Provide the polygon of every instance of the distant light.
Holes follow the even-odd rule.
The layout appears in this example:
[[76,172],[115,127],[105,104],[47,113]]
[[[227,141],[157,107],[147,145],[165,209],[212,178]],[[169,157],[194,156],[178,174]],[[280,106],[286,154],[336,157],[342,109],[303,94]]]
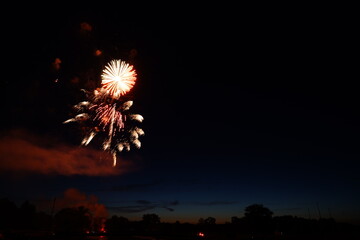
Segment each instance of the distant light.
[[92,31],[92,27],[89,23],[85,22],[82,22],[80,25],[81,30],[85,32],[91,32]]
[[62,62],[60,58],[55,58],[54,62],[52,62],[52,66],[56,71],[60,70],[61,66],[60,66]]
[[198,234],[199,237],[204,237],[206,235],[204,233],[200,232]]
[[100,56],[102,53],[102,51],[98,49],[95,51],[95,56]]

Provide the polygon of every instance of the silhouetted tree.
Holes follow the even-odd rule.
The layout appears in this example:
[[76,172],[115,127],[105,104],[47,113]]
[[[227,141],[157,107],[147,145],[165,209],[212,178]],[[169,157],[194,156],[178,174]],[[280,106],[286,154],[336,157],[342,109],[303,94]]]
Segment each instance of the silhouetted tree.
[[209,217],[205,219],[203,218],[201,218],[198,220],[198,224],[201,225],[212,225],[216,224],[216,219],[212,217]]
[[34,225],[36,229],[42,230],[46,230],[50,231],[52,226],[53,219],[51,215],[44,212],[37,212],[34,219]]
[[159,224],[160,222],[160,217],[156,214],[144,214],[142,218],[142,222],[146,225],[150,225]]
[[145,232],[149,233],[151,234],[156,232],[159,231],[160,227],[160,217],[156,214],[152,213],[154,214],[144,214],[142,219],[142,223],[144,227]]
[[239,217],[234,216],[232,217],[231,218],[231,224],[239,224],[241,220]]
[[265,233],[270,232],[272,227],[271,225],[271,221],[273,213],[272,211],[265,207],[261,204],[254,204],[247,206],[245,209],[245,218],[244,218],[248,228],[251,232],[260,233]]
[[83,207],[78,207],[80,208],[65,208],[59,211],[55,216],[55,231],[59,233],[84,234],[89,228],[90,230],[91,221],[89,213],[89,210]]
[[205,219],[204,222],[205,225],[212,225],[216,224],[216,219],[212,217],[209,217]]
[[128,219],[124,217],[113,215],[110,219],[107,219],[105,224],[106,226],[105,228],[108,233],[113,234],[117,234],[124,233],[128,231],[129,221]]
[[249,219],[271,219],[273,212],[268,209],[261,204],[254,204],[247,206],[245,209],[245,217]]
[[6,198],[1,198],[0,201],[0,230],[4,230],[13,229],[15,226],[17,218],[17,213],[18,209],[15,203]]
[[36,209],[35,205],[31,204],[29,201],[25,201],[20,207],[18,213],[18,220],[17,225],[22,229],[33,229],[34,227],[34,222],[36,214]]

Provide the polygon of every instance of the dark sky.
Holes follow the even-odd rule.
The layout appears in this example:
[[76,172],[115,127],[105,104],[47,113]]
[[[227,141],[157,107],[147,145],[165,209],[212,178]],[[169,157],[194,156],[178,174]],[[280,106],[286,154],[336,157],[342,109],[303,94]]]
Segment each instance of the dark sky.
[[[17,15],[7,23],[4,49],[7,66],[5,77],[1,79],[3,110],[1,134],[0,197],[6,197],[19,203],[28,200],[37,204],[42,210],[50,210],[54,198],[62,199],[65,191],[72,188],[87,196],[96,195],[100,204],[104,204],[110,213],[138,220],[146,213],[156,213],[165,221],[197,222],[199,218],[214,217],[220,222],[230,221],[232,216],[242,217],[245,206],[255,203],[263,204],[277,215],[291,215],[308,218],[331,217],[340,220],[360,223],[359,137],[360,129],[359,99],[354,57],[354,35],[346,19],[339,20],[336,14],[328,14],[315,10],[311,12],[277,12],[255,9],[222,15],[207,13],[201,16],[196,13],[166,14],[157,18],[121,15],[115,9],[89,8],[78,10],[43,9]],[[118,58],[130,61],[130,52],[135,50],[137,54],[132,60],[138,76],[136,85],[128,95],[134,102],[133,110],[144,116],[142,148],[123,153],[115,170],[108,164],[110,160],[96,143],[86,148],[80,147],[81,135],[77,124],[65,125],[61,123],[71,115],[71,106],[83,99],[80,89],[89,87],[87,79],[99,81],[101,70],[107,61]],[[51,65],[58,57],[61,61],[60,70],[54,70]],[[96,49],[103,51],[100,57],[93,56]],[[88,23],[91,29],[86,28],[80,23]],[[104,165],[94,164],[100,159]],[[74,84],[74,77],[80,80]]]

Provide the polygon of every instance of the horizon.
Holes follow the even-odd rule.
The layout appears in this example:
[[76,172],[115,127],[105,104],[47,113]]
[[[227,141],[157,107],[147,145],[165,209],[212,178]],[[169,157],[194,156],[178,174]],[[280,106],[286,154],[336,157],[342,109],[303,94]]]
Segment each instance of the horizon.
[[[178,223],[183,224],[199,224],[199,219],[205,219],[210,217],[215,219],[217,224],[231,224],[232,217],[236,217],[240,219],[245,217],[244,211],[239,215],[233,215],[228,217],[224,217],[223,215],[219,218],[215,215],[209,215],[196,217],[196,216],[184,218],[173,216],[166,218],[159,212],[153,211],[146,211],[141,213],[137,213],[135,217],[134,214],[121,214],[114,212],[108,212],[104,218],[109,219],[115,216],[120,217],[124,217],[130,221],[135,222],[143,221],[143,216],[149,214],[156,214],[160,219],[161,223],[165,223],[174,224]],[[271,209],[264,205],[260,203],[254,203],[246,206],[250,206],[255,204],[259,204],[273,212],[272,218],[283,217],[291,217],[301,219],[314,221],[318,221],[322,219],[331,219],[338,223],[351,224],[356,226],[360,226],[359,222],[353,221],[345,218],[341,219],[334,218],[330,212],[325,217],[318,208],[317,216],[312,217],[311,214],[306,216],[295,215],[291,214],[279,214],[275,212]],[[72,206],[70,205],[59,208],[50,209],[48,208],[40,207],[33,202],[25,199],[25,202],[19,203],[14,202],[19,209],[23,203],[28,202],[36,207],[36,212],[43,212],[51,216],[55,216],[59,211],[65,208],[77,208],[81,206],[86,206],[86,204],[82,205]],[[55,206],[54,202],[56,199],[49,201],[49,204]],[[7,199],[10,201],[12,199]],[[96,215],[93,216],[96,217]]]

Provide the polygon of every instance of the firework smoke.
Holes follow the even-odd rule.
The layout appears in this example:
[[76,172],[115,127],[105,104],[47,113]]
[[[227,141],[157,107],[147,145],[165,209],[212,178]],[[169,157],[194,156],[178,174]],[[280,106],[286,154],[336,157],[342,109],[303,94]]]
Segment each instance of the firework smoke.
[[65,144],[52,136],[35,134],[23,129],[10,129],[0,134],[0,174],[10,174],[17,177],[35,174],[39,174],[55,176],[61,175],[64,176],[77,176],[81,175],[88,176],[115,176],[125,174],[130,172],[137,171],[139,166],[135,166],[132,161],[124,157],[122,164],[115,168],[111,167],[112,163],[112,156],[106,153],[101,149],[87,149]]
[[83,124],[87,130],[81,144],[87,146],[96,135],[101,132],[107,133],[102,145],[103,150],[110,151],[113,158],[113,166],[116,166],[117,153],[125,150],[129,151],[132,145],[139,149],[142,146],[138,136],[144,135],[144,131],[136,125],[144,120],[140,114],[133,114],[128,112],[133,104],[132,100],[123,100],[121,97],[131,90],[135,83],[136,79],[136,73],[132,65],[120,60],[111,60],[103,71],[101,85],[101,87],[91,92],[84,90],[89,100],[83,101],[75,105],[74,108],[77,112],[76,116],[65,121],[63,123],[77,122]]

